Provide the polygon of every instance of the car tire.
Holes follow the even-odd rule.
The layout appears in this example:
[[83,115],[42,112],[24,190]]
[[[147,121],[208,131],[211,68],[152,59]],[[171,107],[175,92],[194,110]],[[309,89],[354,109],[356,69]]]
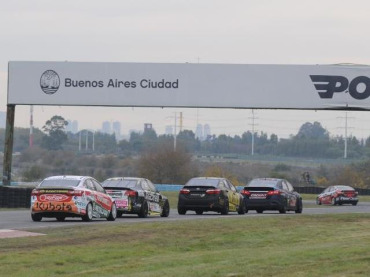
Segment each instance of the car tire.
[[338,204],[336,200],[337,199],[333,197],[331,201],[331,204],[335,206],[336,205]]
[[108,221],[115,221],[115,220],[117,216],[117,208],[115,203],[113,203],[108,217],[107,218]]
[[285,214],[287,209],[286,210],[286,206],[284,203],[280,209],[279,210],[280,215],[281,214]]
[[245,214],[246,211],[245,206],[243,199],[242,200],[241,198],[240,203],[238,210],[238,214],[242,215]]
[[91,202],[87,204],[86,209],[86,214],[82,216],[82,220],[86,222],[88,222],[92,220],[93,216],[93,208]]
[[121,211],[117,211],[117,217],[122,217],[122,213],[123,214]]
[[39,214],[31,214],[31,217],[34,222],[38,222],[42,220],[42,216]]
[[195,213],[198,215],[202,215],[203,214],[203,210],[195,210]]
[[224,215],[228,215],[229,211],[229,204],[228,200],[225,200],[224,203],[224,205],[221,210],[221,214]]
[[298,199],[297,204],[296,202],[296,206],[295,213],[300,213],[298,214],[302,213],[303,209],[302,199]]
[[245,209],[245,213],[248,213],[249,210],[247,209]]
[[355,206],[357,205],[357,202],[353,202],[352,205]]
[[162,217],[168,217],[170,213],[170,208],[168,200],[165,200],[165,202],[163,206],[162,211],[160,215]]
[[257,209],[256,212],[260,214],[263,213],[263,209]]
[[182,208],[178,207],[178,214],[181,215],[185,215],[187,211],[185,208]]
[[142,218],[146,218],[148,215],[148,205],[146,201],[144,200],[141,206],[140,212],[138,214],[139,217]]
[[317,205],[321,205],[322,204],[320,200],[318,199],[320,198],[316,198],[316,203]]
[[65,221],[65,218],[67,217],[63,216],[57,216],[56,219],[57,221],[61,222]]

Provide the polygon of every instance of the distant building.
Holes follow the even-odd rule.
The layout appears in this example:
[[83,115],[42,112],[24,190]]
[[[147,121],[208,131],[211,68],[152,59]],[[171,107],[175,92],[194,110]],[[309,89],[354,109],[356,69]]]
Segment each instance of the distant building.
[[112,124],[113,133],[114,133],[117,140],[120,140],[121,138],[121,123],[117,121],[114,121]]
[[144,123],[144,132],[148,130],[152,130],[153,128],[152,123]]
[[0,112],[0,128],[5,128],[6,124],[6,113],[1,111]]
[[111,134],[112,132],[111,127],[111,123],[108,121],[104,121],[102,124],[102,133]]
[[204,130],[203,135],[204,139],[208,139],[211,135],[211,129],[209,124],[205,124],[204,126]]
[[66,127],[66,131],[69,132],[70,132],[74,134],[78,133],[79,129],[78,131],[78,121],[76,120],[67,120],[68,124]]
[[165,127],[165,134],[168,135],[173,135],[174,131],[173,133],[173,127],[170,125],[169,125]]
[[203,128],[202,124],[198,124],[196,128],[195,135],[196,138],[200,140],[203,140]]

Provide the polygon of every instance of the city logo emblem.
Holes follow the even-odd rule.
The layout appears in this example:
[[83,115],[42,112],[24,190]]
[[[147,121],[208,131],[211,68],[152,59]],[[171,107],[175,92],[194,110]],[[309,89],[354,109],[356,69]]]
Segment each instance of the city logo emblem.
[[45,94],[54,94],[59,88],[60,84],[60,80],[59,76],[55,71],[51,70],[47,70],[41,75],[40,82],[40,86],[42,90]]

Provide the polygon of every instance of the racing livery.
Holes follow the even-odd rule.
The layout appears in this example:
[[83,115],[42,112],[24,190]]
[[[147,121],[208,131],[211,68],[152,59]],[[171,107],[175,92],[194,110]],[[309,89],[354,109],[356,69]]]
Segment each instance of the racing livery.
[[117,206],[117,216],[120,217],[124,214],[136,214],[143,219],[149,215],[159,215],[162,217],[168,217],[170,212],[169,202],[167,198],[158,191],[150,180],[144,178],[130,177],[115,177],[105,180],[102,184],[108,194],[114,199]]
[[358,192],[355,191],[355,189],[349,186],[328,186],[322,193],[318,195],[316,199],[316,203],[319,205],[323,204],[336,205],[348,204],[357,205],[358,201],[359,201],[358,196]]
[[53,176],[45,179],[31,192],[31,217],[33,221],[41,221],[43,217],[54,217],[59,221],[64,221],[66,217],[80,217],[85,221],[90,221],[94,218],[105,218],[110,221],[115,221],[117,213],[116,205],[111,197],[106,193],[104,189],[98,181],[91,177],[85,176]]
[[284,179],[268,178],[258,178],[251,180],[248,184],[241,192],[244,196],[246,211],[251,210],[255,210],[259,213],[263,213],[264,210],[277,210],[281,213],[286,213],[286,211],[294,211],[297,213],[302,213],[303,208],[302,199],[300,195],[295,191],[293,187],[288,181]]
[[224,178],[206,177],[191,178],[179,192],[178,209],[178,213],[183,216],[189,210],[194,211],[199,215],[203,214],[204,211],[211,211],[218,212],[226,216],[230,212],[237,212],[244,215],[245,211],[243,197],[236,189],[230,181]]

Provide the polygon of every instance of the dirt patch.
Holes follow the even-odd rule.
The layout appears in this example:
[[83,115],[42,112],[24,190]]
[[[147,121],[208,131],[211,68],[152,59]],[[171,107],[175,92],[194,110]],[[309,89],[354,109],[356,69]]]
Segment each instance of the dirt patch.
[[37,236],[44,235],[46,234],[38,233],[24,231],[5,229],[0,229],[0,239],[7,238],[27,237],[32,236]]

